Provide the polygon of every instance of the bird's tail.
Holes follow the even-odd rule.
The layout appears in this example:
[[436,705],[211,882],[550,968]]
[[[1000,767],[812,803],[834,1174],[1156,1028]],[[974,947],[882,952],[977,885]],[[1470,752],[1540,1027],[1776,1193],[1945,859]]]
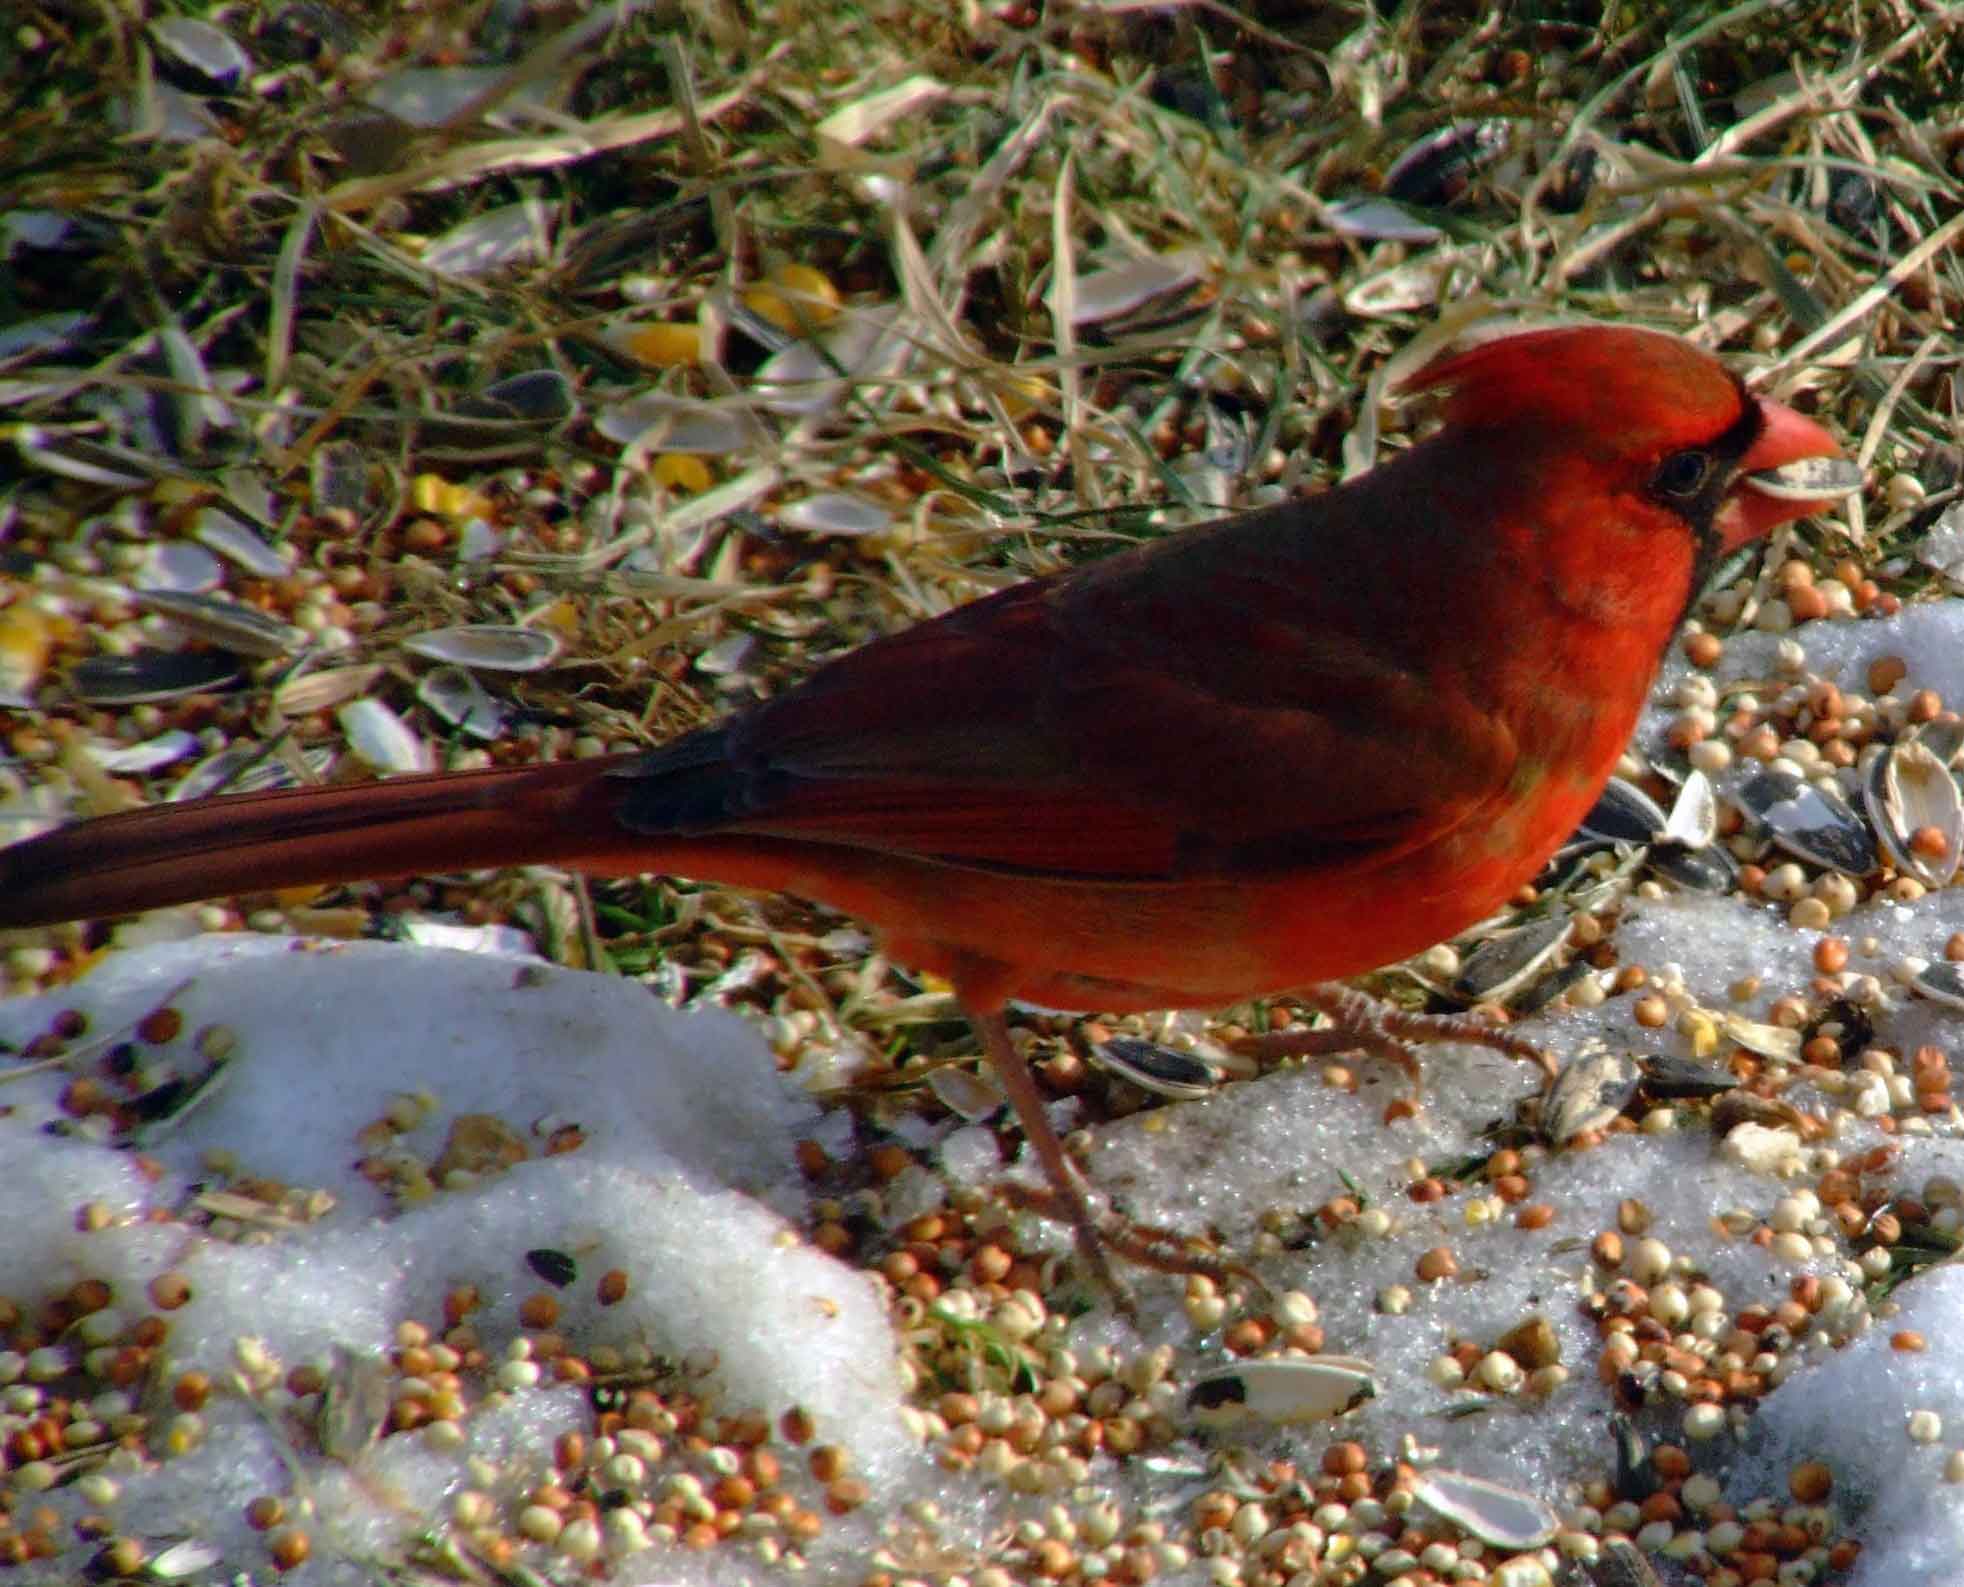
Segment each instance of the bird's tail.
[[404,777],[369,784],[286,789],[155,806],[78,823],[0,850],[0,927],[23,927],[122,914],[216,897],[306,885],[537,863],[562,863],[599,871],[636,871],[635,839],[614,817],[625,791],[615,775],[641,758],[628,755],[514,768]]

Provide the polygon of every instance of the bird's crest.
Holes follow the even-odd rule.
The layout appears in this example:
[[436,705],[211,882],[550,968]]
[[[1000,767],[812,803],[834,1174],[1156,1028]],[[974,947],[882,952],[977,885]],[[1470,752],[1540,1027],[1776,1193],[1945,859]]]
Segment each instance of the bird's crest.
[[1516,332],[1449,353],[1425,365],[1401,385],[1406,392],[1444,390],[1446,423],[1478,429],[1526,424],[1568,437],[1578,433],[1616,437],[1620,445],[1642,450],[1717,435],[1739,416],[1748,399],[1740,383],[1708,354],[1673,336],[1633,327],[1584,324]]

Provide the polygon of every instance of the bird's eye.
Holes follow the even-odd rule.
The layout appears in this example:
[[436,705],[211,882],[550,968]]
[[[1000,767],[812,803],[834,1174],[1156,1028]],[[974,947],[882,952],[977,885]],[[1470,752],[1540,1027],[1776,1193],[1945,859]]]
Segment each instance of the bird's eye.
[[1686,450],[1672,454],[1660,464],[1651,481],[1653,491],[1666,498],[1685,500],[1695,499],[1707,480],[1712,468],[1712,460],[1708,453],[1695,450]]

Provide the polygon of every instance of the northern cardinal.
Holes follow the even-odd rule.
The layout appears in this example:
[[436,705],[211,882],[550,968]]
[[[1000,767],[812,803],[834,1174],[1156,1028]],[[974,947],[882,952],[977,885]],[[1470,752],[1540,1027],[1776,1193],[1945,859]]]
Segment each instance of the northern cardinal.
[[198,800],[90,820],[0,851],[0,926],[54,923],[285,886],[537,862],[611,875],[663,872],[794,893],[850,912],[880,929],[890,954],[953,983],[1087,1258],[1109,1280],[1088,1206],[1004,1021],[1008,1000],[1107,1012],[1207,1007],[1295,989],[1339,1021],[1314,1041],[1403,1051],[1398,1038],[1469,1034],[1469,1025],[1380,1012],[1336,981],[1409,956],[1485,917],[1530,879],[1595,801],[1630,735],[1667,643],[1719,557],[1822,504],[1756,490],[1753,473],[1841,453],[1823,428],[1746,387],[1705,352],[1664,333],[1592,325],[1517,332],[1432,362],[1406,384],[1447,393],[1441,430],[1341,488],[1228,518],[1004,591],[838,658],[791,691],[647,754]]

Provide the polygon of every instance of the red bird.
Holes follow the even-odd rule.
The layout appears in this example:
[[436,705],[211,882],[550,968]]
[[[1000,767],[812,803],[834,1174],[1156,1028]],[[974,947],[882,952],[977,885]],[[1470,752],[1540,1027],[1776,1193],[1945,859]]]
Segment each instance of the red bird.
[[274,887],[542,862],[604,875],[671,873],[793,893],[851,912],[880,930],[890,954],[953,983],[1089,1261],[1108,1278],[1086,1202],[1003,1019],[1010,998],[1081,1011],[1207,1008],[1293,989],[1339,1019],[1313,1043],[1403,1050],[1395,1038],[1467,1033],[1467,1024],[1385,1014],[1333,982],[1412,955],[1487,916],[1534,875],[1594,802],[1627,742],[1665,648],[1705,577],[1724,554],[1819,506],[1756,489],[1754,473],[1841,454],[1824,429],[1746,388],[1707,353],[1659,332],[1583,325],[1515,333],[1433,362],[1406,384],[1447,393],[1441,430],[1343,487],[1201,526],[1078,569],[1029,581],[836,659],[794,690],[647,754],[216,798],[92,819],[0,851],[0,927],[101,916]]

